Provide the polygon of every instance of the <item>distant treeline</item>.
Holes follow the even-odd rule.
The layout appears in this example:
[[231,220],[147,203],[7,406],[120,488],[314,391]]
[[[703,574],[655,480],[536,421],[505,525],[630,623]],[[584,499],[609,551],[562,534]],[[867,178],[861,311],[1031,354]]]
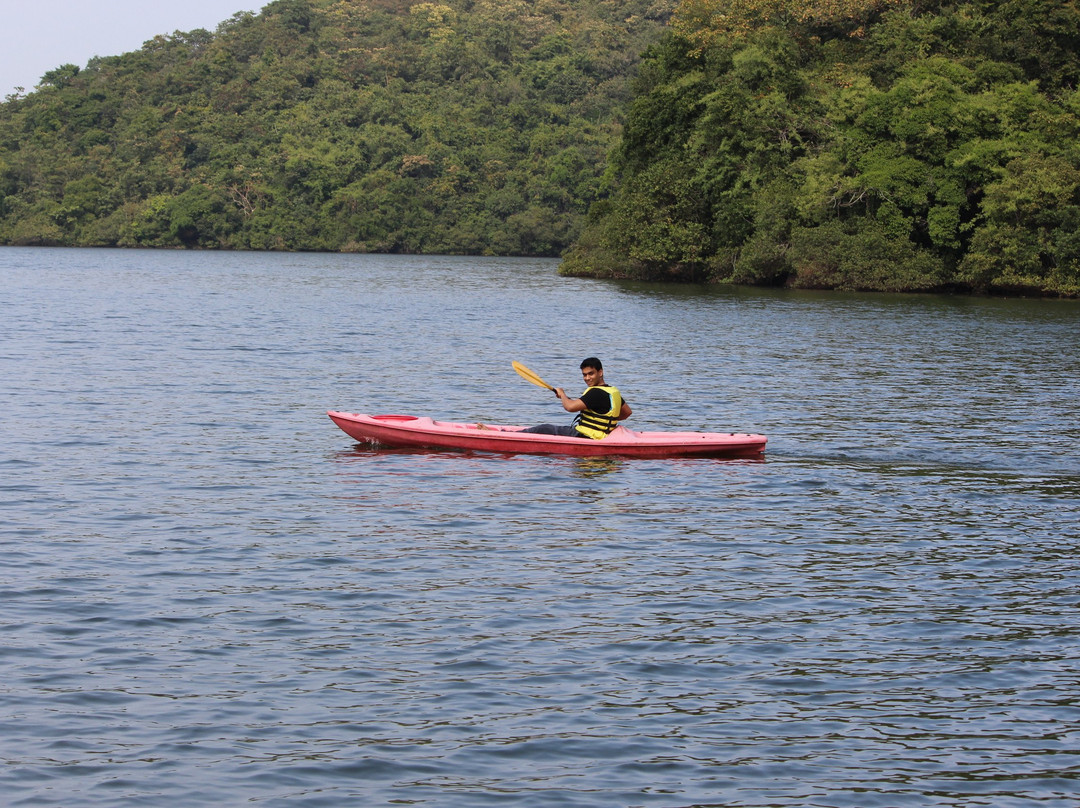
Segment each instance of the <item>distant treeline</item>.
[[1074,2],[919,2],[840,0],[798,3],[781,0],[685,0],[677,10],[670,34],[649,52],[638,78],[622,141],[611,160],[616,192],[594,205],[584,234],[562,263],[564,273],[620,277],[669,278],[862,290],[949,290],[1077,296],[1080,290],[1080,12]]
[[137,52],[94,60],[84,68],[66,64],[46,74],[36,91],[9,97],[0,108],[0,244],[82,245],[525,255],[558,255],[579,234],[589,205],[603,196],[606,156],[616,139],[639,55],[661,36],[675,0],[531,0],[275,0],[259,14],[239,13],[212,33],[202,30],[157,37]]
[[216,29],[157,37],[138,51],[52,70],[33,93],[11,96],[0,107],[0,243],[564,256],[564,274],[869,290],[947,290],[1076,296],[1080,289],[1080,14],[1074,2],[905,2],[901,0],[445,0],[274,0],[259,14],[239,13]]

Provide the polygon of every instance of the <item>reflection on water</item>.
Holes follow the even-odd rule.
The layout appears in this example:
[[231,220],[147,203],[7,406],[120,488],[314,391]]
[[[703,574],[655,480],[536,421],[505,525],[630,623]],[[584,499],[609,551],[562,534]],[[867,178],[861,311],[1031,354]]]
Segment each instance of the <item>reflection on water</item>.
[[572,472],[577,478],[584,479],[602,477],[625,467],[627,461],[623,459],[614,457],[584,457],[582,458],[574,458],[572,462]]
[[[0,334],[1,480],[4,617],[0,647],[0,785],[7,805],[263,805],[614,806],[1071,806],[1080,769],[1078,576],[1080,304],[1072,303],[661,287],[555,278],[553,262],[463,258],[0,250],[5,326]],[[763,460],[582,458],[385,449],[355,444],[324,417],[326,408],[419,413],[452,420],[535,424],[561,415],[556,403],[512,374],[509,359],[523,357],[553,384],[576,383],[581,356],[596,354],[633,403],[635,428],[765,432],[771,440]]]

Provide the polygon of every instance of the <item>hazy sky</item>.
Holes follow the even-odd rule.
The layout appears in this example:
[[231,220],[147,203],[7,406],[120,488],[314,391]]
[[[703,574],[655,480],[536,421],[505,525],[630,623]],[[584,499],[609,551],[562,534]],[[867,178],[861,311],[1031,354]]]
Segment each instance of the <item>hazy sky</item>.
[[110,56],[140,49],[143,43],[157,35],[203,28],[213,32],[219,23],[232,17],[238,11],[260,11],[268,0],[101,0],[0,0],[0,101],[20,85],[30,92],[45,73],[63,64],[71,63],[83,68],[94,56]]

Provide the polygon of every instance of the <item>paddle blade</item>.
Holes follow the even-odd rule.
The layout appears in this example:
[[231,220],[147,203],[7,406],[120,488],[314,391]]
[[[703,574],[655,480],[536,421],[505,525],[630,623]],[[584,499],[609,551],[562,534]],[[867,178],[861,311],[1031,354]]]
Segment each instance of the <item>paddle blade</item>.
[[512,361],[512,368],[523,378],[527,381],[537,386],[545,388],[549,390],[555,390],[552,386],[548,384],[535,373],[528,368],[517,361]]

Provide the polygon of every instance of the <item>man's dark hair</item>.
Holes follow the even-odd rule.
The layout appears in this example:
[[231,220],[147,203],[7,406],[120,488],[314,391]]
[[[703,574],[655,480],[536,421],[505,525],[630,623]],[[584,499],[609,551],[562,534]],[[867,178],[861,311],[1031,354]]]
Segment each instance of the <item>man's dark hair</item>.
[[603,369],[601,361],[595,357],[590,357],[583,360],[579,366],[582,371],[587,367],[591,367],[598,371],[602,371]]

